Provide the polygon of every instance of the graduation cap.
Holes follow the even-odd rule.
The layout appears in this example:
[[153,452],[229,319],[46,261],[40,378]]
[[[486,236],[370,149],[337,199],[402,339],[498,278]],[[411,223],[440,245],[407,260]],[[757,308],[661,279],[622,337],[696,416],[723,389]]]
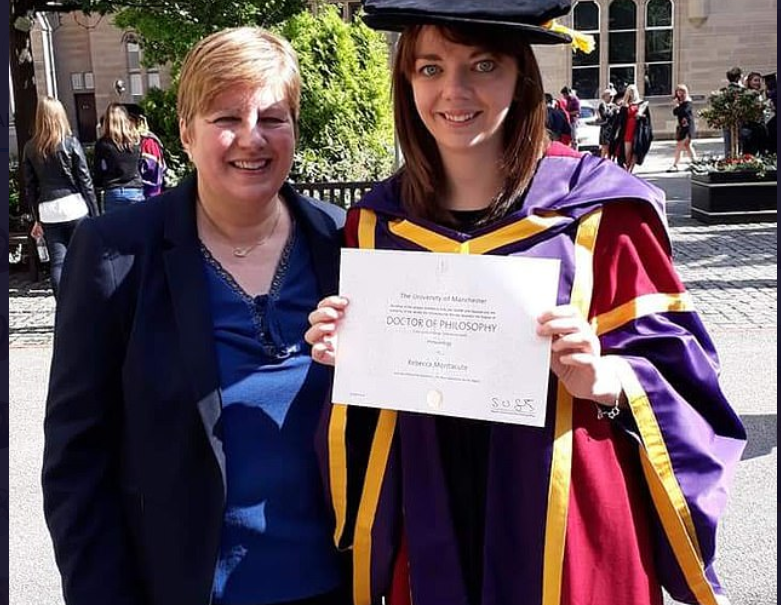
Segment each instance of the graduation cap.
[[571,0],[364,0],[364,23],[375,30],[400,31],[408,26],[429,24],[447,26],[487,26],[517,32],[530,44],[553,44],[572,43],[577,33],[557,23],[555,19],[567,14],[571,7]]
[[131,119],[136,120],[145,116],[141,107],[141,106],[135,103],[119,103],[126,111]]

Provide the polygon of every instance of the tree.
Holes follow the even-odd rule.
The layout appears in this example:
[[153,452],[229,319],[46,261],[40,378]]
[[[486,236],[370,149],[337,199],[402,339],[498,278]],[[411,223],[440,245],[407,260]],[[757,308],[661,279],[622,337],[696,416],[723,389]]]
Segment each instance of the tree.
[[17,133],[18,155],[21,159],[21,152],[31,133],[31,128],[37,103],[37,97],[30,32],[33,24],[33,15],[37,9],[35,0],[10,0],[9,60],[13,90],[15,110],[14,119]]
[[[9,59],[15,111],[14,120],[17,142],[17,157],[21,158],[24,147],[31,136],[38,99],[30,34],[36,13],[66,13],[77,11],[102,14],[117,13],[129,24],[136,18],[139,27],[144,25],[157,35],[148,35],[145,47],[148,62],[164,63],[169,59],[182,58],[189,45],[203,35],[224,27],[246,23],[245,18],[263,24],[276,23],[297,12],[305,5],[305,0],[222,0],[218,2],[211,0],[9,0]],[[18,180],[23,183],[23,162],[18,163]]]
[[711,128],[725,129],[730,131],[730,148],[727,155],[731,158],[738,158],[740,151],[740,128],[742,124],[762,121],[765,107],[763,100],[756,91],[738,86],[729,86],[709,94],[708,106],[699,112],[700,117],[704,119]]
[[[16,111],[15,118],[19,155],[31,133],[37,98],[29,32],[36,12],[68,12],[78,10],[87,13],[114,14],[116,24],[137,34],[144,51],[144,60],[149,64],[170,63],[175,74],[185,54],[198,39],[221,28],[251,24],[278,29],[293,42],[301,57],[304,86],[302,105],[301,139],[295,176],[308,179],[343,178],[374,178],[389,171],[392,160],[392,129],[386,47],[383,36],[360,24],[350,25],[343,22],[333,6],[320,6],[316,20],[305,8],[311,4],[304,0],[109,0],[11,0],[10,59]],[[175,111],[174,93],[152,99],[159,113]]]
[[224,28],[251,24],[263,27],[271,27],[304,10],[307,6],[306,0],[222,0],[218,2],[211,0],[157,0],[154,10],[150,10],[148,3],[117,9],[114,23],[120,28],[133,30],[140,36],[144,51],[144,61],[150,64],[170,63],[176,68],[189,49],[199,40],[209,34]]
[[206,34],[224,27],[252,22],[267,25],[279,22],[305,7],[305,0],[222,0],[218,2],[211,0],[10,0],[9,39],[9,57],[15,109],[15,123],[19,156],[31,134],[37,98],[30,32],[36,13],[66,13],[75,11],[103,14],[115,13],[127,24],[136,24],[141,30],[145,25],[150,35],[144,37],[146,53],[150,62],[161,63],[185,56],[184,52],[196,40]]
[[393,129],[391,109],[387,43],[383,35],[369,29],[359,20],[349,24],[343,21],[333,5],[319,8],[317,16],[307,11],[297,15],[283,24],[279,32],[291,42],[297,52],[303,80],[300,135],[296,159],[291,176],[296,180],[311,181],[334,180],[375,180],[391,171],[393,159]]
[[[291,176],[300,181],[345,180],[371,180],[390,172],[393,159],[393,140],[387,46],[384,36],[369,29],[360,22],[349,24],[343,21],[333,6],[319,6],[316,18],[309,10],[302,10],[279,25],[262,24],[288,38],[298,53],[303,80],[300,131],[295,162]],[[256,23],[261,17],[267,21],[289,12],[292,4],[284,12],[276,4],[274,13],[247,8],[249,3],[233,2],[231,19],[221,12],[216,21],[207,21],[208,13],[155,15],[152,19],[147,11],[131,10],[120,11],[115,23],[136,32],[143,46],[145,61],[156,62],[168,61],[173,67],[174,81],[172,89],[159,94],[150,94],[142,103],[153,129],[162,138],[175,165],[186,168],[186,160],[178,142],[178,126],[175,119],[176,74],[186,52],[200,37],[224,27]]]
[[[77,9],[76,3],[67,5],[43,0],[10,0],[9,39],[9,63],[13,92],[15,112],[14,118],[17,142],[17,157],[21,158],[24,147],[31,136],[33,123],[38,100],[37,95],[30,30],[33,26],[35,13],[43,10],[54,11],[60,10],[65,12]],[[20,160],[17,170],[17,182],[23,182],[22,174],[23,164]],[[22,188],[20,200],[24,203],[24,192]]]

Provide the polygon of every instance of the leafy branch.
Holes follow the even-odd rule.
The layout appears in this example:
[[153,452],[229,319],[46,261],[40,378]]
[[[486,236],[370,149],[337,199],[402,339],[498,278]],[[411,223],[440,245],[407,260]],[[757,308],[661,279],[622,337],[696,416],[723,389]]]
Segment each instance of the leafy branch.
[[730,86],[711,93],[709,97],[709,106],[699,111],[699,116],[705,120],[711,128],[729,129],[745,123],[762,121],[764,112],[765,103],[756,91],[736,86]]

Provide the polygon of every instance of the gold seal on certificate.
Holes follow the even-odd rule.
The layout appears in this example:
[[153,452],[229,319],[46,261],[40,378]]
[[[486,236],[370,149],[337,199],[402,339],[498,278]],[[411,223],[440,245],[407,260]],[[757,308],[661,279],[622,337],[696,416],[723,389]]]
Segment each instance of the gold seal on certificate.
[[560,263],[557,259],[449,254],[422,252],[346,249],[342,251],[340,293],[351,301],[339,330],[333,401],[339,403],[478,419],[540,427],[544,425],[550,360],[550,339],[536,335],[536,316],[556,305]]

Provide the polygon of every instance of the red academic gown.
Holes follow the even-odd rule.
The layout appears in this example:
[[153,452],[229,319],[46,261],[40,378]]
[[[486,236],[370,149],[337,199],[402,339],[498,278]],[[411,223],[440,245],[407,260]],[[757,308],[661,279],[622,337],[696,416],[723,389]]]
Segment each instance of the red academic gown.
[[[486,503],[482,605],[660,605],[662,585],[681,602],[716,605],[724,595],[713,568],[716,524],[725,504],[726,490],[745,443],[745,430],[719,388],[717,355],[671,262],[660,191],[611,164],[590,156],[575,156],[556,145],[539,167],[522,208],[505,219],[469,235],[406,217],[398,199],[398,182],[388,180],[348,213],[347,245],[371,248],[554,257],[563,260],[558,303],[578,306],[599,335],[604,353],[622,357],[621,382],[631,406],[612,421],[598,417],[594,402],[574,399],[552,375],[544,429],[492,423]],[[433,416],[333,405],[320,440],[328,467],[326,477],[337,517],[337,544],[353,551],[355,604],[367,605],[390,593],[392,605],[412,602],[416,605],[467,604],[436,442]]]

